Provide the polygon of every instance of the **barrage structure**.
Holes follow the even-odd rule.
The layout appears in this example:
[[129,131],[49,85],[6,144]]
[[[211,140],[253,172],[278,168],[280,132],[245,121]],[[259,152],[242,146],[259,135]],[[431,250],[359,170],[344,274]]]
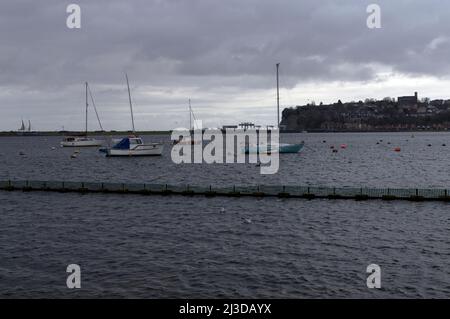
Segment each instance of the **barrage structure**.
[[215,196],[238,197],[267,197],[290,198],[319,199],[327,199],[384,200],[435,201],[450,201],[450,189],[392,188],[315,187],[309,186],[286,186],[266,185],[244,186],[233,185],[227,187],[210,185],[206,186],[130,183],[55,181],[17,180],[0,181],[0,190],[7,191],[21,191],[25,192],[34,191],[59,192],[91,193],[130,194],[153,195],[167,195],[202,196],[211,197]]

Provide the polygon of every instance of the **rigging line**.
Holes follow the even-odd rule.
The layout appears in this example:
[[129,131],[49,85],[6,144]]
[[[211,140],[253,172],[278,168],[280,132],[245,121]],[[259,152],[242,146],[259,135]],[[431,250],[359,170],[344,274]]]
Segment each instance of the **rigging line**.
[[103,128],[99,117],[95,103],[93,97],[92,93],[90,89],[90,85],[88,88],[89,93],[96,116],[101,130],[103,131]]
[[190,107],[190,111],[194,120],[194,129],[195,129],[197,121],[197,118],[196,118],[191,106]]
[[129,100],[129,104],[131,113],[132,127],[133,133],[135,133],[134,117],[133,112],[132,104],[131,95],[127,73],[125,73],[126,80],[127,84]]

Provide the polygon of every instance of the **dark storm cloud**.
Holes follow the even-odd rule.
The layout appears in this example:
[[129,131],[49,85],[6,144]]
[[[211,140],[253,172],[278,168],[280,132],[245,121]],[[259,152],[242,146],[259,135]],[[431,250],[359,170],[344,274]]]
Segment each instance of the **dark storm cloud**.
[[[234,87],[242,91],[249,89],[264,89],[273,87],[274,63],[282,62],[283,86],[292,86],[303,81],[369,81],[375,79],[378,68],[385,67],[401,73],[421,75],[446,76],[450,73],[450,24],[446,16],[450,8],[450,3],[436,0],[420,1],[375,1],[305,0],[301,1],[233,0],[175,0],[155,1],[147,0],[125,1],[118,0],[72,1],[82,7],[82,29],[70,30],[65,27],[67,2],[58,0],[27,1],[13,0],[0,3],[0,108],[15,105],[20,110],[29,108],[32,103],[36,114],[40,112],[52,117],[62,109],[66,110],[79,102],[81,84],[86,80],[96,84],[97,94],[103,102],[113,108],[124,103],[123,71],[129,72],[135,89],[146,86],[168,91],[166,100],[142,97],[142,101],[172,105],[185,103],[183,99],[174,97],[171,90],[184,87],[202,92]],[[369,3],[378,3],[382,9],[382,29],[372,31],[366,27],[366,8]]]

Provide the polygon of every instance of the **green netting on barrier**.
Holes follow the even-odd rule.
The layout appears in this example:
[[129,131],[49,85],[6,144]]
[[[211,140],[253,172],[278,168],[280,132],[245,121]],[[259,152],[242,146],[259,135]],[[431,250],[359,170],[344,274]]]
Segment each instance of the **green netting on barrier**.
[[[280,194],[278,193],[286,192],[286,186],[284,189],[282,186],[266,185],[260,185],[259,187],[258,185],[259,191],[259,193],[261,193],[273,196]],[[295,190],[290,189],[290,192],[292,192]]]
[[[192,192],[195,190],[193,190],[188,186],[190,185],[167,185],[167,190],[171,192],[179,193],[188,192]],[[165,186],[164,189],[166,189]]]
[[362,188],[360,191],[360,195],[364,196],[368,196],[372,198],[380,198],[383,196],[387,195],[387,193],[386,189],[382,189],[366,188]]
[[15,188],[21,188],[28,187],[28,182],[26,181],[11,181],[11,186]]
[[10,181],[0,181],[0,188],[6,188],[10,187]]
[[93,182],[84,182],[82,186],[83,186],[84,189],[87,189],[91,191],[101,191],[103,189],[102,184],[103,183]]
[[60,181],[46,181],[45,183],[46,188],[52,190],[59,190],[64,188],[64,182]]
[[146,190],[151,191],[157,192],[161,192],[165,190],[166,189],[166,185],[162,184],[146,184]]
[[326,197],[324,196],[334,195],[334,189],[326,187],[309,187],[309,193],[307,194],[313,194],[317,196]]
[[145,190],[146,190],[146,185],[143,183],[127,183],[123,185],[125,191],[136,192],[141,192]]
[[44,189],[48,187],[47,182],[43,181],[28,181],[30,182],[25,182],[27,183],[27,187],[30,187],[34,189]]
[[235,191],[240,193],[242,194],[246,194],[250,195],[254,193],[258,192],[258,186],[235,186]]
[[333,189],[333,193],[338,196],[349,197],[359,196],[362,195],[362,191],[361,188],[335,188],[337,189]]
[[433,198],[446,197],[450,194],[448,190],[440,189],[419,189],[418,192],[419,196],[421,196],[425,198]]

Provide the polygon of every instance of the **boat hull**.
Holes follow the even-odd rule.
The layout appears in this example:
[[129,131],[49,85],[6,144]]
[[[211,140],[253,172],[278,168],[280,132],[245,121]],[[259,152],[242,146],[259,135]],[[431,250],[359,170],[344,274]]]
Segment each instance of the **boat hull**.
[[116,149],[112,148],[106,149],[106,156],[111,157],[115,157],[146,156],[161,156],[163,151],[163,144],[159,144],[155,143],[156,144],[145,144],[139,145],[131,149]]
[[93,140],[73,141],[63,141],[60,143],[62,147],[99,147],[103,145],[103,141],[93,139]]
[[244,152],[247,154],[270,153],[299,153],[302,149],[304,145],[304,143],[299,143],[301,144],[287,144],[271,145],[267,145],[248,147],[248,146],[244,148]]
[[279,147],[279,153],[297,153],[301,151],[304,145],[303,143],[299,144],[281,144]]

